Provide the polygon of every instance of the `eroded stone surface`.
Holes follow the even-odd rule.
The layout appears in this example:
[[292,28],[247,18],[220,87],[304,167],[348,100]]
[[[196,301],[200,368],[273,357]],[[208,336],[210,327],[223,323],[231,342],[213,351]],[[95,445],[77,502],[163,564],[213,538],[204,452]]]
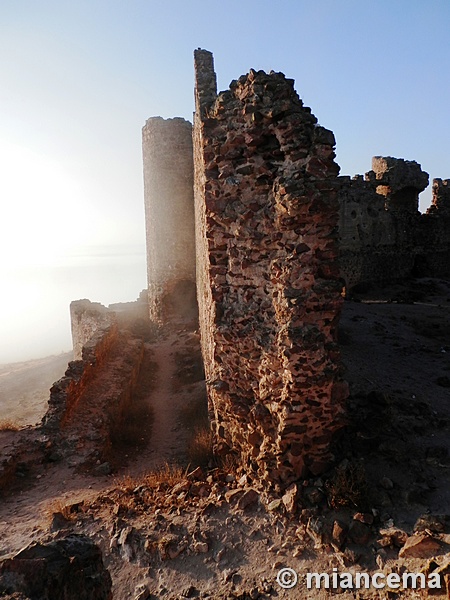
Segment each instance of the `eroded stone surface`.
[[428,185],[428,176],[415,161],[379,156],[372,159],[372,169],[364,176],[340,177],[339,201],[340,205],[339,231],[340,269],[348,290],[359,284],[370,284],[381,285],[413,277],[448,277],[450,273],[450,198],[448,180],[433,179],[433,202],[425,215],[418,212],[419,193]]
[[34,543],[25,548],[13,557],[3,560],[0,564],[0,596],[10,594],[13,599],[15,592],[18,597],[40,600],[49,600],[53,598],[63,598],[67,600],[109,600],[113,597],[111,592],[112,582],[108,571],[104,566],[100,550],[88,537],[79,535],[71,535],[63,539],[53,541],[47,544]]
[[98,302],[92,302],[87,299],[71,301],[70,307],[71,325],[74,360],[81,360],[83,348],[93,337],[97,331],[110,327],[116,322],[115,313]]
[[342,426],[343,404],[348,389],[340,379],[339,355],[334,339],[342,301],[337,258],[338,185],[333,133],[321,127],[294,90],[293,82],[281,73],[254,71],[232,82],[228,91],[215,95],[215,78],[211,53],[200,50],[195,53],[197,82],[194,145],[198,293],[202,341],[211,413],[218,451],[238,453],[245,469],[259,481],[283,487],[310,471],[317,473],[329,465],[332,435]]

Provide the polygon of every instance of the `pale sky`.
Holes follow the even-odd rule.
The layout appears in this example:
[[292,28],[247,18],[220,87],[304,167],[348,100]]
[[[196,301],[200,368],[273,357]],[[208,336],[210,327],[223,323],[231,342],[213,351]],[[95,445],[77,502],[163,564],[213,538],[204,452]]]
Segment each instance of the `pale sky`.
[[[370,169],[372,155],[389,155],[418,161],[431,177],[450,178],[450,121],[449,44],[450,6],[449,0],[229,0],[222,2],[173,0],[0,0],[0,194],[2,211],[0,219],[0,277],[2,282],[0,306],[0,363],[67,350],[71,347],[68,301],[85,297],[105,303],[135,299],[146,283],[141,144],[141,128],[149,116],[193,118],[193,49],[200,47],[213,51],[220,90],[251,68],[281,71],[295,80],[298,93],[324,126],[335,132],[341,174],[353,175]],[[421,207],[425,209],[431,196],[425,191]]]

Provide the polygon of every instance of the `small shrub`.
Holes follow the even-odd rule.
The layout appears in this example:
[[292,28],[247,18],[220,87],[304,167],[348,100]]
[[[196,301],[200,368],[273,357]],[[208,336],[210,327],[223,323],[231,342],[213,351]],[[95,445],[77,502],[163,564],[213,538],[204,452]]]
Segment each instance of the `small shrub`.
[[347,506],[362,509],[366,508],[368,491],[364,466],[359,462],[355,462],[343,461],[343,463],[337,467],[332,477],[325,483],[329,505],[333,508],[337,508]]
[[171,487],[183,480],[186,474],[185,470],[179,465],[175,464],[165,463],[163,466],[145,475],[142,482],[145,485],[152,488],[156,488],[158,485],[165,484],[170,487]]
[[213,436],[209,426],[203,426],[195,431],[188,445],[188,458],[192,467],[207,467],[213,459]]
[[120,490],[124,492],[129,493],[133,491],[136,487],[142,484],[142,478],[135,478],[129,475],[125,475],[115,480],[115,487]]
[[115,488],[126,493],[131,493],[136,488],[140,486],[145,486],[154,489],[162,485],[172,486],[184,479],[186,473],[182,467],[176,464],[165,463],[164,465],[154,470],[137,477],[126,475],[115,481]]

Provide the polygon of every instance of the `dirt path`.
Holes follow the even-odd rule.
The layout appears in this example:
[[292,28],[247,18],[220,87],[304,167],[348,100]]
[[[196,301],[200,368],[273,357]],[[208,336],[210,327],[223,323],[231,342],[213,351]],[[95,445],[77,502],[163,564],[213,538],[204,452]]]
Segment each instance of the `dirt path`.
[[41,538],[45,533],[49,533],[52,513],[57,511],[66,503],[75,503],[94,496],[109,483],[107,478],[88,477],[75,474],[72,469],[64,465],[60,465],[43,472],[39,477],[29,481],[29,487],[2,499],[0,503],[0,557],[18,550],[36,539]]
[[120,470],[119,475],[127,474],[138,476],[146,471],[155,469],[178,458],[184,451],[186,444],[186,433],[181,431],[178,418],[181,407],[186,400],[186,393],[177,391],[175,386],[177,371],[175,360],[175,353],[180,344],[180,335],[177,331],[164,339],[150,345],[146,351],[150,351],[155,375],[154,383],[146,398],[151,408],[153,415],[153,421],[150,441],[140,454],[139,458]]
[[[198,384],[188,385],[179,390],[177,385],[177,374],[176,353],[189,353],[189,334],[181,332],[174,332],[152,344],[148,345],[147,351],[151,359],[150,364],[154,372],[151,389],[141,390],[150,406],[154,415],[149,444],[137,453],[113,475],[103,477],[79,474],[63,462],[42,467],[38,474],[30,475],[23,488],[0,499],[0,557],[17,550],[50,531],[52,513],[57,512],[63,505],[77,503],[94,496],[103,489],[111,487],[120,478],[127,475],[136,477],[176,460],[183,455],[189,432],[179,424],[179,413],[182,406],[190,401],[191,397],[197,393]],[[143,377],[141,385],[147,385],[148,377]]]

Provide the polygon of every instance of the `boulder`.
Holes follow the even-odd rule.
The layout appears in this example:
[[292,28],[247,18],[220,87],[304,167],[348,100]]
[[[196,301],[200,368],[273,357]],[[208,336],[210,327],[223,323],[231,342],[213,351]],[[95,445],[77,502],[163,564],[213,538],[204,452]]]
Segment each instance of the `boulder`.
[[66,600],[112,600],[111,590],[112,582],[109,572],[104,566],[100,549],[86,536],[72,534],[62,539],[55,540],[45,544],[37,542],[31,544],[11,558],[7,558],[0,562],[0,597],[6,597],[9,593],[12,597],[23,598],[31,598],[35,600],[53,600],[60,597]]
[[440,553],[442,546],[440,541],[425,533],[419,533],[408,538],[405,544],[401,549],[399,553],[399,557],[406,558],[428,558]]

